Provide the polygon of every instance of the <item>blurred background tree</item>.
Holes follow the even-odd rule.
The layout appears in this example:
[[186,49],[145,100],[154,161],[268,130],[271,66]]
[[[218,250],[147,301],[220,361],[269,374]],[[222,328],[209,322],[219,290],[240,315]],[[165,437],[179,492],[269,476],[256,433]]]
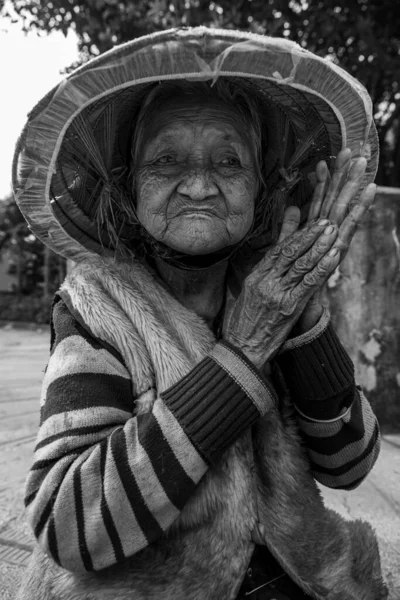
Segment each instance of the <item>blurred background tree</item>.
[[0,256],[5,267],[5,273],[14,276],[15,283],[12,290],[7,290],[17,297],[17,301],[12,300],[9,292],[0,296],[0,319],[47,322],[49,317],[49,304],[52,296],[65,277],[66,271],[65,259],[57,255],[44,245],[30,231],[12,196],[8,196],[0,202]]
[[189,26],[204,25],[245,30],[276,36],[288,37],[313,52],[337,62],[363,83],[371,95],[379,134],[382,156],[377,183],[400,187],[400,3],[392,0],[349,0],[345,3],[332,0],[217,0],[91,0],[52,0],[48,1],[8,0],[0,11],[5,16],[21,19],[26,30],[35,29],[39,32],[61,31],[66,35],[70,28],[74,28],[79,40],[79,48],[82,62],[119,44],[145,34],[177,26]]
[[12,197],[8,197],[0,203],[0,252],[7,257],[7,270],[8,274],[15,275],[15,287],[14,291],[19,295],[26,293],[30,293],[34,291],[38,282],[42,280],[41,268],[43,265],[43,246],[36,237],[31,234],[27,227],[26,223]]

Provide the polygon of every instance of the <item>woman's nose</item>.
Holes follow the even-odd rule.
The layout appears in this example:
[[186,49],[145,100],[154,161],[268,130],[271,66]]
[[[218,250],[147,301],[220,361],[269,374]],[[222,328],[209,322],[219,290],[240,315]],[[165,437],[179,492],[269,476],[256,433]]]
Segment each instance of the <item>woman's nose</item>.
[[206,169],[198,169],[189,173],[182,179],[177,188],[177,192],[181,194],[189,197],[194,200],[202,200],[207,197],[218,195],[219,189]]

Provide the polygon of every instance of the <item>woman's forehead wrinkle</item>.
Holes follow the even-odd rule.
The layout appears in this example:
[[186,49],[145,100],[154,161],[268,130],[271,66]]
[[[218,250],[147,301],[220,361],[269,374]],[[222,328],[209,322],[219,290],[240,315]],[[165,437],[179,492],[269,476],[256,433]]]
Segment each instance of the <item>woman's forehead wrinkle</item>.
[[236,141],[249,143],[246,125],[240,115],[235,108],[222,104],[218,106],[205,106],[201,104],[186,106],[181,104],[177,106],[168,105],[155,113],[151,114],[151,123],[149,127],[147,140],[156,137],[157,141],[165,143],[181,138],[182,134],[192,129],[200,128],[204,129],[208,128],[218,136],[219,133],[222,140],[228,142]]
[[167,130],[159,130],[154,134],[158,141],[167,144],[184,139],[189,134],[194,134],[194,138],[200,133],[215,138],[224,142],[233,143],[237,143],[242,141],[242,136],[237,131],[227,131],[227,127],[223,124],[202,122],[190,123],[182,121],[180,124],[176,123]]

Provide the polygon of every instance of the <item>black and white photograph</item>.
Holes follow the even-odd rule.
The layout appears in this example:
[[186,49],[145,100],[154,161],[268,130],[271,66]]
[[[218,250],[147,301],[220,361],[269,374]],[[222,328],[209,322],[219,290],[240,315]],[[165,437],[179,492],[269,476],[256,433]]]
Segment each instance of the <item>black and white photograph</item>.
[[0,600],[400,600],[400,3],[387,0],[129,0],[0,0],[0,466]]

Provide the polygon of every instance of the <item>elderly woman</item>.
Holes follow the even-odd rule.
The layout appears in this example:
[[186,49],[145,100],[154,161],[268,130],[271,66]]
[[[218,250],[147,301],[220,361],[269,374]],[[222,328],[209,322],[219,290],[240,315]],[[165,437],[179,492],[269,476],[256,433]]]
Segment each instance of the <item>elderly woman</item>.
[[[385,599],[375,538],[367,524],[346,522],[324,506],[314,480],[333,488],[352,489],[366,477],[379,453],[379,428],[370,406],[355,381],[352,363],[330,325],[329,314],[320,301],[320,291],[345,255],[356,226],[373,201],[375,187],[372,183],[377,155],[373,128],[364,91],[342,71],[285,41],[202,29],[143,38],[86,65],[43,101],[32,114],[17,149],[15,183],[17,200],[35,231],[56,250],[78,262],[55,298],[52,311],[51,354],[43,384],[40,431],[26,488],[27,515],[39,544],[19,596],[25,599],[195,599],[274,598]],[[332,91],[324,105],[319,84],[326,85],[327,75],[348,88],[350,117],[339,120],[339,98]],[[251,78],[250,64],[263,60],[268,91]],[[300,63],[309,60],[308,90],[301,90]],[[331,178],[327,163],[334,150],[337,155]],[[284,71],[286,58],[291,60],[289,80]],[[221,64],[230,57],[235,59],[230,67]],[[297,90],[293,64],[299,72]]]

